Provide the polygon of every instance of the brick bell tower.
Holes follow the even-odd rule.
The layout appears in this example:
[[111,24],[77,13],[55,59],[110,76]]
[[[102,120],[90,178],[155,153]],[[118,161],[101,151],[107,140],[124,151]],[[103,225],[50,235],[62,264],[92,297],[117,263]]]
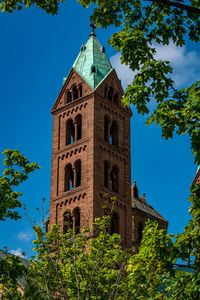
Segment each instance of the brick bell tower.
[[[112,211],[112,217],[110,229],[111,233],[121,233],[124,247],[132,247],[131,227],[132,217],[131,194],[131,172],[130,149],[130,118],[132,114],[130,109],[124,108],[121,103],[123,92],[120,82],[105,53],[105,48],[100,45],[97,39],[92,25],[92,30],[88,40],[81,50],[64,84],[52,109],[53,119],[53,133],[50,210],[49,226],[55,223],[60,224],[64,234],[67,230],[66,223],[78,233],[83,225],[91,226],[95,218],[103,216],[105,212],[103,207],[105,203],[104,194],[108,193],[108,197],[116,196],[117,200]],[[112,203],[107,203],[109,209]]]

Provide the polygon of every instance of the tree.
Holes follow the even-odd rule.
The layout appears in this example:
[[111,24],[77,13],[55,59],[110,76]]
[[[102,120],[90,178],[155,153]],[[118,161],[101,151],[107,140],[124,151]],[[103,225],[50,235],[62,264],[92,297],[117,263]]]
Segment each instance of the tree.
[[137,299],[200,299],[200,227],[200,204],[199,200],[200,196],[200,185],[195,185],[192,189],[193,194],[191,195],[189,199],[192,205],[190,211],[192,218],[187,225],[183,233],[178,233],[176,237],[174,235],[170,235],[165,231],[157,229],[157,224],[148,223],[144,231],[144,236],[141,244],[139,253],[130,259],[127,267],[128,275],[129,289],[133,291],[137,295]]
[[15,219],[16,220],[20,218],[19,213],[14,209],[19,208],[23,205],[20,201],[19,197],[23,195],[22,193],[14,191],[12,187],[17,187],[21,183],[27,180],[29,174],[35,170],[39,168],[38,164],[34,162],[32,163],[17,150],[13,150],[7,149],[3,153],[6,157],[4,160],[4,164],[6,167],[4,170],[3,175],[0,179],[0,221],[4,221],[7,218]]
[[[53,225],[50,232],[45,233],[43,227],[39,226],[34,227],[37,239],[34,242],[35,247],[34,249],[37,253],[36,257],[31,259],[28,268],[24,268],[20,262],[16,257],[7,256],[3,263],[3,267],[0,276],[0,287],[2,283],[3,299],[87,299],[126,299],[126,294],[128,297],[128,291],[126,288],[125,265],[130,253],[120,247],[121,237],[117,234],[110,235],[107,231],[110,220],[110,216],[105,216],[102,220],[96,219],[92,230],[86,227],[82,228],[82,232],[75,235],[70,227],[66,234],[62,234],[59,226]],[[23,295],[18,292],[20,285],[19,276],[24,277],[26,284]]]
[[[84,7],[88,7],[92,3],[96,5],[91,19],[96,25],[105,28],[112,25],[121,29],[112,35],[109,42],[117,51],[121,51],[121,62],[129,66],[134,71],[138,72],[133,81],[127,88],[124,95],[123,100],[124,105],[134,104],[137,108],[138,112],[144,114],[149,114],[148,104],[152,99],[156,100],[157,106],[153,112],[151,112],[147,119],[147,124],[155,123],[162,127],[162,135],[164,139],[172,138],[174,133],[181,134],[189,133],[191,141],[191,147],[195,158],[195,162],[200,163],[200,144],[199,81],[197,81],[191,86],[180,90],[176,88],[174,81],[169,77],[173,70],[168,61],[155,60],[155,43],[166,45],[172,40],[175,45],[182,46],[189,40],[198,43],[200,40],[200,3],[196,0],[192,0],[185,4],[181,1],[176,2],[167,0],[148,0],[144,1],[138,0],[78,0]],[[29,7],[34,4],[43,9],[48,13],[56,14],[58,10],[58,4],[66,0],[47,0],[43,1],[39,0],[1,0],[0,5],[1,11],[12,12],[16,9],[20,10],[25,6]]]
[[108,215],[102,220],[96,219],[92,231],[85,227],[82,229],[82,233],[75,235],[70,228],[67,233],[63,235],[57,225],[54,225],[49,233],[45,234],[39,226],[35,228],[37,239],[34,243],[37,254],[36,259],[31,261],[31,265],[28,271],[27,283],[25,291],[25,298],[34,295],[41,299],[115,299],[115,297],[122,288],[126,280],[123,276],[125,262],[127,256],[126,251],[121,249],[120,243],[121,239],[119,235],[115,234],[111,235],[107,233],[107,229],[109,221]]
[[[4,221],[7,219],[12,219],[17,220],[21,217],[16,209],[22,207],[19,197],[23,195],[21,192],[17,192],[12,189],[18,186],[22,183],[28,179],[28,175],[34,171],[39,168],[38,164],[34,162],[32,163],[22,154],[17,150],[12,150],[8,149],[3,152],[4,156],[5,154],[4,164],[6,167],[3,172],[3,176],[0,177],[0,221]],[[21,295],[18,289],[20,285],[19,279],[26,275],[27,269],[22,263],[19,256],[9,255],[6,250],[4,253],[4,259],[0,258],[0,293],[1,291],[1,286],[4,292],[2,299],[20,299]]]
[[[34,227],[37,239],[34,241],[36,257],[29,260],[30,265],[26,270],[15,257],[7,257],[6,264],[4,263],[0,278],[0,284],[6,283],[3,287],[5,299],[42,299],[138,299],[200,299],[200,232],[199,228],[200,218],[200,185],[195,185],[190,196],[191,208],[190,212],[192,217],[182,234],[172,235],[168,234],[166,230],[158,230],[158,223],[149,221],[145,226],[139,252],[135,254],[132,249],[125,250],[120,247],[121,237],[117,234],[109,235],[108,230],[110,222],[110,216],[105,216],[102,220],[96,219],[92,229],[84,227],[81,233],[76,234],[69,228],[66,234],[62,234],[59,225],[53,225],[50,231],[46,234],[41,226]],[[23,276],[26,280],[24,295],[16,291],[20,286],[17,275]]]
[[[40,228],[36,228],[37,236],[36,247],[39,257],[33,260],[27,280],[28,284],[25,294],[33,299],[52,299],[55,295],[59,298],[59,293],[68,300],[68,292],[71,298],[88,299],[104,299],[109,296],[113,299],[131,299],[135,298],[140,299],[200,299],[200,235],[200,188],[198,184],[192,188],[192,194],[190,198],[192,205],[190,210],[192,217],[182,234],[179,234],[175,237],[168,235],[166,231],[158,231],[157,225],[148,223],[144,230],[144,234],[139,253],[132,257],[124,255],[122,250],[112,242],[114,237],[100,231],[99,236],[91,238],[91,247],[92,258],[83,245],[87,236],[83,235],[75,237],[69,235],[62,237],[57,227],[53,227],[46,239]],[[154,122],[162,127],[163,138],[172,138],[174,133],[181,134],[188,133],[191,139],[191,146],[196,162],[200,164],[200,117],[199,80],[189,87],[178,90],[170,76],[172,69],[168,61],[155,60],[155,43],[168,45],[171,40],[178,46],[183,46],[188,39],[198,44],[200,37],[199,2],[194,0],[185,4],[181,1],[155,0],[142,1],[138,0],[78,0],[86,8],[92,3],[96,5],[91,20],[98,26],[106,27],[112,25],[119,27],[119,31],[112,35],[110,43],[117,51],[121,51],[121,61],[129,66],[133,71],[137,70],[137,74],[125,92],[123,100],[125,105],[132,103],[136,106],[139,113],[148,114],[147,124]],[[123,274],[114,295],[108,288],[117,278],[116,272],[123,263],[122,258],[124,259]],[[101,244],[103,233],[106,237],[103,252],[106,258],[104,273],[91,263],[103,260]],[[152,99],[156,100],[157,106],[153,112],[149,113],[148,104]],[[95,279],[88,290],[84,284],[90,278]],[[187,265],[187,271],[177,264],[180,258],[183,266]],[[56,247],[52,257],[50,254],[49,247]],[[109,258],[113,256],[115,260],[113,265]],[[99,293],[97,298],[95,293],[96,289]],[[121,254],[118,261],[117,253]],[[84,271],[87,265],[88,273]],[[51,282],[51,288],[47,283]],[[19,0],[14,3],[21,3]]]
[[[143,1],[137,0],[112,0],[108,1],[104,0],[78,0],[84,7],[88,7],[92,3],[96,5],[93,13],[91,19],[96,25],[105,28],[112,25],[119,28],[118,32],[112,34],[109,42],[117,51],[121,51],[121,62],[129,66],[132,71],[137,71],[132,83],[127,88],[124,95],[123,100],[124,105],[134,104],[137,108],[138,113],[146,114],[150,114],[147,119],[148,126],[153,122],[162,127],[162,135],[164,139],[172,138],[174,133],[181,134],[189,133],[191,141],[191,147],[195,158],[195,162],[200,163],[200,97],[199,80],[189,87],[180,90],[176,88],[175,84],[170,76],[173,70],[168,61],[155,60],[155,43],[166,45],[172,40],[175,45],[182,46],[189,40],[198,43],[200,40],[200,5],[198,1],[189,1],[189,5],[185,5],[182,1],[152,0]],[[157,106],[153,112],[149,112],[148,105],[152,98],[156,100]]]
[[58,9],[59,3],[66,1],[64,0],[0,0],[0,8],[1,12],[4,12],[13,13],[14,10],[21,10],[25,7],[29,7],[34,4],[39,8],[40,8],[46,11],[46,13],[51,14],[53,15],[57,13]]

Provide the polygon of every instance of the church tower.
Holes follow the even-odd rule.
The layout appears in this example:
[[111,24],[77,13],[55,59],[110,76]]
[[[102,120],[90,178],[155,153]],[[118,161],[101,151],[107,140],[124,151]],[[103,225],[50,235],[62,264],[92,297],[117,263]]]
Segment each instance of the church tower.
[[[112,211],[112,217],[110,229],[111,233],[120,233],[125,247],[132,247],[132,214],[131,191],[130,132],[130,118],[132,114],[130,109],[124,108],[121,102],[123,91],[120,82],[105,53],[105,48],[99,44],[94,31],[93,25],[92,30],[88,40],[81,50],[62,88],[52,109],[53,119],[52,173],[51,178],[51,196],[49,225],[56,223],[60,225],[64,233],[67,231],[66,220],[77,234],[83,225],[91,226],[95,218],[105,215],[105,202],[104,193],[108,194],[108,199],[113,196],[117,198]],[[113,203],[108,201],[107,205],[110,210]]]

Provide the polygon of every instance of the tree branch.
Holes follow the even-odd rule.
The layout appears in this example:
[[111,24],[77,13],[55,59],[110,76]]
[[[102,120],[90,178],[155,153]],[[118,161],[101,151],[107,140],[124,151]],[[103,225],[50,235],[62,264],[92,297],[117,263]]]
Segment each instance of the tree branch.
[[185,11],[190,12],[195,13],[200,15],[200,9],[198,8],[183,4],[176,2],[165,0],[144,0],[146,1],[150,1],[158,3],[165,5],[174,7],[178,8],[182,10],[187,10]]

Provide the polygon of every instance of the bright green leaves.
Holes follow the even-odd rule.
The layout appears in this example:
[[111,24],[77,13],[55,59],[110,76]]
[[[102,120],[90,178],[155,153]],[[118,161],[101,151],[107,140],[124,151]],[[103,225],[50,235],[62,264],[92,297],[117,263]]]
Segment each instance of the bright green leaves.
[[153,59],[151,60],[146,60],[141,69],[134,78],[132,85],[129,85],[124,95],[123,100],[124,105],[129,105],[127,104],[132,103],[136,105],[138,112],[144,114],[149,112],[147,105],[152,99],[153,96],[157,102],[162,102],[169,94],[169,87],[173,85],[173,81],[165,76],[173,70],[171,68],[168,63],[169,62],[157,61]]
[[127,255],[126,251],[122,250],[120,244],[121,240],[120,236],[116,234],[110,235],[106,232],[110,220],[108,216],[102,220],[96,219],[91,232],[89,229],[87,234],[80,234],[74,235],[70,228],[67,233],[62,235],[57,225],[53,225],[50,232],[46,234],[42,231],[41,227],[35,227],[37,239],[34,243],[37,254],[36,258],[32,261],[28,271],[27,284],[25,291],[25,299],[29,299],[29,297],[38,297],[42,299],[112,299],[119,295],[118,299],[127,299],[123,296],[129,291],[125,291],[126,281],[123,275],[124,273],[124,266],[127,259]]
[[3,12],[13,13],[16,10],[22,10],[24,6],[25,7],[29,7],[34,4],[39,8],[40,8],[46,11],[46,13],[48,13],[53,15],[57,14],[58,8],[58,6],[60,2],[64,2],[66,0],[2,0],[0,3],[0,11]]
[[19,219],[20,217],[17,211],[14,211],[14,209],[22,207],[19,198],[23,193],[13,191],[13,186],[17,186],[28,178],[28,175],[40,167],[35,163],[30,163],[28,159],[21,154],[18,150],[14,150],[6,149],[3,153],[6,157],[4,160],[4,164],[6,167],[4,170],[3,175],[0,179],[0,221],[4,220],[7,218],[15,219]]
[[[22,264],[19,256],[14,256],[4,252],[4,259],[0,259],[0,291],[1,299],[22,299],[20,288],[22,291],[23,287],[22,281],[23,283],[23,279],[27,272],[27,271],[26,267]],[[21,282],[20,284],[20,280],[21,278]],[[3,296],[2,294],[3,291]]]
[[[53,225],[47,235],[40,226],[34,227],[37,239],[33,242],[37,253],[36,257],[30,260],[29,265],[27,269],[22,266],[18,257],[11,257],[0,261],[0,268],[4,271],[0,275],[0,284],[4,284],[5,299],[49,299],[102,299],[117,299],[121,300],[128,299],[199,299],[200,291],[199,285],[200,277],[200,232],[199,228],[200,212],[200,205],[198,199],[200,192],[200,185],[195,185],[191,190],[197,194],[190,197],[192,204],[191,212],[194,217],[188,224],[183,232],[176,236],[168,234],[166,230],[162,230],[156,222],[148,221],[144,228],[142,241],[138,253],[134,253],[132,249],[124,250],[120,247],[121,239],[118,234],[109,235],[107,231],[110,223],[110,217],[106,216],[102,219],[96,219],[92,229],[85,228],[85,233],[74,234],[70,228],[66,234],[62,234],[58,225]],[[18,278],[25,275],[26,283],[24,295],[20,295],[17,290],[19,286]],[[177,260],[180,264],[180,258],[182,265],[176,265]]]
[[148,222],[145,227],[143,233],[143,237],[139,253],[135,255],[129,259],[127,268],[128,274],[129,289],[135,293],[137,299],[165,299],[165,292],[169,282],[169,276],[173,276],[174,272],[173,265],[176,260],[175,250],[173,246],[172,235],[167,234],[166,230],[159,230],[157,223]]
[[6,157],[4,160],[4,164],[7,168],[4,170],[3,174],[6,178],[10,177],[10,181],[11,185],[15,185],[16,186],[27,179],[28,178],[28,174],[33,172],[34,170],[39,168],[36,162],[30,163],[28,159],[22,154],[17,150],[12,150],[8,149],[3,152],[3,153]]

